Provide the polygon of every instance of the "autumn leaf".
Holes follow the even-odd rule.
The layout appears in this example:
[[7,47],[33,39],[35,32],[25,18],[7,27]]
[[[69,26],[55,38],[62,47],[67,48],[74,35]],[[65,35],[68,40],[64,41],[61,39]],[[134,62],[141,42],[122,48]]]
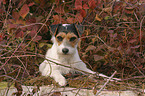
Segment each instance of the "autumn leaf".
[[19,13],[20,16],[24,19],[29,12],[29,8],[27,4],[24,4],[20,10]]
[[96,48],[96,47],[92,45],[89,45],[86,49],[87,52],[91,50],[97,49]]
[[63,6],[58,6],[55,8],[55,12],[60,13],[65,13]]
[[83,8],[82,10],[81,8],[80,13],[82,16],[83,17],[87,16],[86,15],[86,12]]
[[83,7],[83,9],[89,9],[88,5],[86,4],[84,4]]
[[81,14],[77,14],[75,20],[76,18],[76,22],[77,20],[80,24],[83,20],[83,16],[82,18]]
[[95,61],[99,61],[100,60],[105,58],[103,57],[104,56],[94,55],[94,59]]
[[134,12],[134,7],[126,7],[125,9],[125,13],[129,14],[133,14]]
[[76,0],[75,3],[75,8],[73,9],[78,10],[82,9],[82,0]]
[[68,24],[69,22],[70,24],[75,23],[75,22],[74,18],[70,17],[68,17],[67,20]]
[[38,41],[42,39],[42,36],[37,36],[32,40],[34,41]]
[[96,3],[95,0],[89,0],[89,2],[88,3],[90,8],[93,9],[96,7]]
[[32,2],[28,4],[29,7],[34,5],[36,3]]
[[22,38],[24,36],[24,32],[23,31],[19,31],[19,29],[16,33],[15,37],[17,38],[21,37]]
[[2,35],[0,33],[0,41],[4,40],[3,39]]
[[100,21],[101,21],[101,19],[98,14],[96,14],[95,19],[95,20]]
[[13,11],[12,12],[12,17],[16,20],[18,20],[20,16],[18,13],[19,12]]

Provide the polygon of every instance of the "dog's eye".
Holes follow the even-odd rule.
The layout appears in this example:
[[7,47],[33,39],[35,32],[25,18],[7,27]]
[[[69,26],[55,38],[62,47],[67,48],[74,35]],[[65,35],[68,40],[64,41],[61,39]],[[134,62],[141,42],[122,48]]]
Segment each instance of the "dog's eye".
[[77,38],[75,37],[71,37],[70,40],[71,42],[75,40]]
[[62,41],[64,39],[60,36],[59,36],[56,38],[60,41]]

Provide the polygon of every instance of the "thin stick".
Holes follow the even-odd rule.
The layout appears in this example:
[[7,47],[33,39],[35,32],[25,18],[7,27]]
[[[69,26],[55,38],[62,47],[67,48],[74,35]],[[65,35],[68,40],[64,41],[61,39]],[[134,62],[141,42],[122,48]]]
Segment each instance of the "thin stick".
[[99,96],[98,95],[104,88],[109,82],[117,72],[116,70],[111,76],[110,78],[109,76],[109,78],[105,83],[101,89],[97,92],[95,96]]

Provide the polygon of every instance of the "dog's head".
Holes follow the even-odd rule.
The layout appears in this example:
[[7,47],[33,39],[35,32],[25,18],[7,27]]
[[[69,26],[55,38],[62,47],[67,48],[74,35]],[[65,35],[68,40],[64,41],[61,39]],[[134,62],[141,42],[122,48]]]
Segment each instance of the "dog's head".
[[53,34],[52,40],[55,45],[56,43],[57,49],[58,54],[65,55],[71,55],[75,53],[77,49],[77,45],[80,37],[84,30],[83,26],[79,25],[71,24],[56,24],[58,25],[54,25],[50,26],[51,30],[51,31]]

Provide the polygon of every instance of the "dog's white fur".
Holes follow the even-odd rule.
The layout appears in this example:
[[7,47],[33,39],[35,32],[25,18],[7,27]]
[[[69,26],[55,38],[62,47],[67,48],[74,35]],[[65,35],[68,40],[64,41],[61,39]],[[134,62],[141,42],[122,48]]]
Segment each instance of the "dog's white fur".
[[[53,36],[52,38],[53,44],[51,48],[49,49],[48,50],[46,54],[45,58],[49,59],[42,62],[39,68],[40,73],[41,72],[43,76],[49,76],[53,78],[54,78],[55,81],[59,83],[59,85],[64,86],[66,85],[66,80],[64,76],[61,74],[66,74],[70,72],[75,73],[73,72],[77,71],[72,69],[75,68],[76,68],[83,71],[94,74],[96,73],[87,68],[84,62],[80,59],[77,48],[77,43],[74,48],[73,46],[72,48],[71,44],[70,46],[67,40],[65,38],[63,41],[60,46],[59,44],[58,46],[58,42],[57,42],[55,37]],[[50,62],[47,60],[51,60],[55,62],[60,64],[65,65],[72,67],[72,68],[68,68],[58,65],[54,63]],[[63,54],[62,51],[63,48],[68,48],[69,50],[68,54]],[[78,40],[79,42],[79,39]]]

